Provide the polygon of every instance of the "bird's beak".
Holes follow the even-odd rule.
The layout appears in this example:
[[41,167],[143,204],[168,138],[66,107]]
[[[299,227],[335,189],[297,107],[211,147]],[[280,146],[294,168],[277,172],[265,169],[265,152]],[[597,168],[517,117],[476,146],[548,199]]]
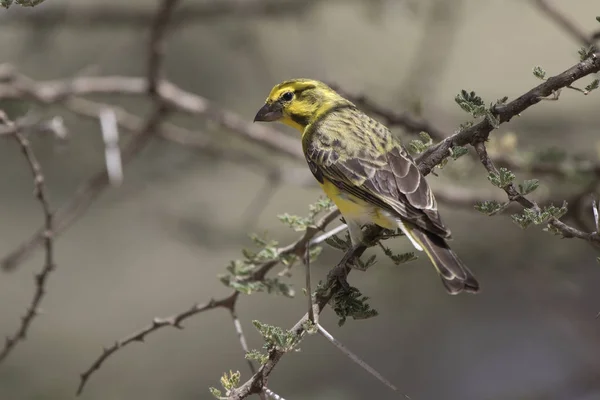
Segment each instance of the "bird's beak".
[[271,103],[265,103],[261,109],[257,113],[254,119],[254,122],[260,121],[265,122],[269,122],[276,121],[283,117],[283,113],[282,106],[279,102],[275,102]]

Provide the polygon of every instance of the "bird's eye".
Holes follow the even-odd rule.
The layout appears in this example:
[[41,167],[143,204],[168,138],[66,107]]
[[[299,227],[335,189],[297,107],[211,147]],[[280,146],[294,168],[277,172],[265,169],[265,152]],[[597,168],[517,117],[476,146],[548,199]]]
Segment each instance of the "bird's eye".
[[291,92],[286,92],[282,94],[281,99],[284,101],[291,101],[293,98],[293,93]]

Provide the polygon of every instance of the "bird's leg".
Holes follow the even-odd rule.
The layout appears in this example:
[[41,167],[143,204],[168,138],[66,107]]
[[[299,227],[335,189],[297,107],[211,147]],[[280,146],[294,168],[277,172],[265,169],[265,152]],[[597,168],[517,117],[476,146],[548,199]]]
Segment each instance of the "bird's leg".
[[354,268],[360,269],[354,262],[350,263],[350,260],[353,256],[359,247],[365,246],[364,239],[364,235],[361,226],[358,222],[346,220],[351,241],[352,246],[346,253],[338,265],[344,265],[348,264],[349,267]]
[[361,226],[358,222],[354,221],[346,220],[346,222],[353,247],[356,248],[363,244],[362,243],[364,236],[362,231]]

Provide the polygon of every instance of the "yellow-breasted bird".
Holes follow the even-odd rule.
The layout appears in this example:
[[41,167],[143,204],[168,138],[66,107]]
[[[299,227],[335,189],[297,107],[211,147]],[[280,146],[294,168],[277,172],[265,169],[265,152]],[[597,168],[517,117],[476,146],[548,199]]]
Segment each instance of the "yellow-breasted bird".
[[271,91],[264,105],[257,113],[254,121],[279,121],[302,132],[302,147],[311,171],[329,198],[336,204],[347,224],[353,245],[361,244],[362,237],[361,224],[375,224],[387,229],[400,228],[417,250],[425,252],[437,270],[447,291],[452,295],[464,291],[474,293],[479,291],[479,284],[471,272],[448,246],[445,239],[449,239],[451,234],[441,221],[433,193],[414,161],[387,127],[360,111],[355,105],[321,82],[308,79],[293,79],[278,84]]

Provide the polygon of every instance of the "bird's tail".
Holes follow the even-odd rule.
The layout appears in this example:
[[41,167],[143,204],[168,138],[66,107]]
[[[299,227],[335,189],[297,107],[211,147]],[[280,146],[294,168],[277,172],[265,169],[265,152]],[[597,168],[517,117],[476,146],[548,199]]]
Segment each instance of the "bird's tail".
[[416,229],[411,229],[404,232],[412,237],[415,241],[419,243],[437,270],[446,289],[451,294],[457,294],[463,291],[476,294],[479,290],[479,283],[471,272],[451,249],[443,238],[437,235]]

